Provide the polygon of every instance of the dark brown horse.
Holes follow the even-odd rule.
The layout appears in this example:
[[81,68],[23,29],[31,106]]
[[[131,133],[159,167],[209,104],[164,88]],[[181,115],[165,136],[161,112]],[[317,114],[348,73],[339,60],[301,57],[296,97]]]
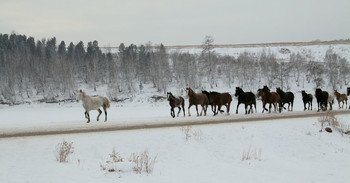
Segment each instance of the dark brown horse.
[[[214,114],[214,116],[218,114],[219,110],[222,113],[225,111],[221,110],[221,106],[226,106],[227,112],[228,115],[230,110],[230,105],[232,101],[232,96],[228,93],[209,92],[208,92],[204,90],[202,93],[206,94],[209,101],[209,103],[212,107],[212,110]],[[216,106],[218,106],[217,112],[216,110]],[[213,107],[214,105],[214,109]]]
[[174,107],[178,107],[179,110],[177,114],[177,116],[178,118],[181,111],[181,107],[182,108],[184,116],[185,116],[185,109],[184,107],[185,103],[184,98],[180,96],[180,97],[177,98],[173,96],[174,95],[170,92],[167,92],[167,98],[169,102],[169,104],[171,107],[171,115],[174,119],[175,115]]
[[[238,109],[240,104],[243,103],[245,104],[245,114],[253,113],[253,110],[252,105],[254,105],[255,107],[255,112],[257,111],[256,109],[256,99],[255,95],[251,92],[244,92],[240,87],[236,87],[236,89],[235,96],[238,97],[238,103],[237,105],[236,114],[238,114]],[[249,104],[250,108],[248,111],[247,108]]]
[[284,104],[288,103],[288,111],[293,111],[294,98],[294,94],[293,93],[288,91],[289,92],[284,92],[283,90],[278,87],[276,90],[277,93],[279,94],[281,102],[282,107],[285,109]]
[[[187,94],[187,95],[189,98],[189,104],[188,111],[188,115],[191,116],[190,112],[190,108],[193,104],[194,105],[196,106],[197,116],[202,116],[202,112],[204,111],[204,116],[206,116],[206,113],[209,102],[207,96],[205,94],[201,93],[196,93],[190,88],[186,88]],[[202,110],[200,114],[198,112],[198,106],[196,105],[200,105],[202,106]]]
[[[281,108],[280,97],[278,93],[274,92],[270,92],[270,89],[265,85],[263,89],[258,89],[258,93],[257,96],[262,98],[262,103],[263,109],[262,113],[264,113],[264,110],[269,111],[270,114],[271,112],[271,108],[273,104],[275,111],[276,113],[277,105],[279,105],[279,112],[281,112]],[[267,110],[265,106],[268,102],[269,104],[269,110]]]
[[[304,112],[306,109],[310,110],[310,106],[311,104],[311,109],[312,111],[312,106],[313,98],[312,94],[309,94],[305,92],[305,90],[300,91],[302,92],[302,98],[304,105]],[[308,108],[306,108],[306,104],[308,104]]]
[[[348,99],[346,94],[341,94],[336,90],[334,90],[334,95],[335,95],[338,102],[339,108],[340,109],[342,109],[344,106],[344,101],[346,104],[345,106],[347,106],[347,104]],[[342,103],[342,106],[340,106],[340,103]]]

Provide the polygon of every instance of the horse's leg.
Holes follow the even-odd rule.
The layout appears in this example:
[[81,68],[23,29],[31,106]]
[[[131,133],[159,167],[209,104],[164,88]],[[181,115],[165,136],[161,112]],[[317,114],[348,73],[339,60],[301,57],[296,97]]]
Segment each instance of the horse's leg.
[[184,103],[182,103],[182,108],[184,116],[185,118],[185,112]]
[[99,109],[97,109],[99,113],[99,115],[97,117],[97,121],[99,121],[99,118],[102,113],[103,112]]
[[191,116],[190,112],[190,108],[192,105],[191,103],[188,108],[188,115]]
[[238,102],[236,110],[236,114],[238,114],[238,110],[240,103],[241,102]]
[[179,110],[177,116],[178,118],[181,111],[181,107],[178,107]]
[[104,104],[103,108],[105,115],[105,123],[107,120],[107,109],[105,105]]
[[89,112],[86,111],[85,114],[88,120],[87,123],[91,122],[90,121],[90,117]]
[[230,112],[230,101],[226,106],[227,109],[227,113],[229,116]]
[[[198,107],[198,105],[194,105],[196,106],[197,116],[199,116]],[[201,114],[202,116],[202,112],[201,110]]]
[[[214,117],[216,114],[216,105],[213,105],[212,103],[211,107],[212,111],[214,113]],[[214,106],[214,107],[213,108],[213,106]]]
[[219,110],[217,111],[221,111],[219,112],[224,113],[224,110],[221,109],[222,105],[219,105]]
[[265,107],[266,103],[264,102],[263,101],[262,108],[263,108],[262,113],[264,113],[265,109],[267,111]]
[[[311,104],[311,111],[313,106],[312,105],[312,101],[310,102]],[[309,106],[310,108],[310,103]]]
[[249,106],[245,103],[244,105],[245,109],[245,114],[246,114],[250,113],[250,108],[248,112],[247,107]]
[[172,106],[170,110],[171,111],[171,115],[174,119],[175,116],[174,109]]

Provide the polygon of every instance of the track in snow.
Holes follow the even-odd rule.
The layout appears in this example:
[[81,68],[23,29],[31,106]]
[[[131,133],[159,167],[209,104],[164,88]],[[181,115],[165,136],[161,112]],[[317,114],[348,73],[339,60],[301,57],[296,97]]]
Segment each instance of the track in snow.
[[[255,121],[301,118],[322,116],[328,112],[304,111],[295,111],[293,112],[271,113],[270,114],[266,113],[265,114],[257,113],[249,115],[240,114],[238,115],[234,114],[228,115],[195,117],[184,117],[164,119],[156,119],[144,121],[126,122],[110,121],[112,122],[95,122],[70,125],[50,125],[35,127],[11,128],[0,128],[0,138],[19,137],[48,135],[67,134],[80,133],[103,132],[110,131],[131,130],[174,127],[198,125],[208,125],[228,123],[246,122]],[[350,110],[334,110],[332,111],[335,115],[340,114],[350,114]]]

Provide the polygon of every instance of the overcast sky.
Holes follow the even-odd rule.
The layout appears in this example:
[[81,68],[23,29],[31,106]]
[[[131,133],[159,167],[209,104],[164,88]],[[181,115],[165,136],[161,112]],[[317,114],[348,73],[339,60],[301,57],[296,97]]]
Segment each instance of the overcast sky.
[[212,0],[0,0],[0,34],[10,34],[13,30],[17,33],[32,36],[37,40],[56,37],[58,42],[65,41],[67,46],[70,42],[77,43],[82,40],[85,45],[90,41],[98,40],[100,46],[117,46],[121,43],[128,45],[132,43],[137,45],[144,44],[150,41],[154,44],[175,45],[183,45],[202,44],[206,35],[214,36],[214,44],[229,44],[274,42],[323,40],[346,39],[350,38],[350,0]]

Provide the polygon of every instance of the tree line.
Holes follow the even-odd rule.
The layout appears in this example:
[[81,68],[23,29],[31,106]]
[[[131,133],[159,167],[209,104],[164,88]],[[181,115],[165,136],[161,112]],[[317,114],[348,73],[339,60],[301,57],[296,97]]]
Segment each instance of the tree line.
[[108,96],[113,99],[117,99],[121,96],[127,96],[131,97],[144,90],[145,85],[154,87],[158,92],[164,93],[171,87],[183,88],[187,86],[195,88],[203,88],[208,87],[213,88],[224,85],[228,87],[240,86],[249,90],[256,90],[257,86],[261,86],[266,84],[270,87],[276,86],[287,89],[291,88],[295,82],[300,89],[307,83],[312,84],[316,87],[330,86],[335,89],[348,85],[349,69],[346,59],[342,58],[330,49],[325,54],[324,61],[311,61],[307,56],[300,53],[292,53],[288,62],[277,61],[276,54],[266,49],[260,53],[242,52],[237,58],[227,55],[216,54],[213,44],[214,40],[211,36],[204,37],[202,53],[192,54],[188,52],[172,51],[167,50],[163,44],[154,46],[150,43],[138,46],[133,44],[127,46],[121,43],[116,53],[100,49],[97,41],[88,42],[86,46],[82,41],[76,44],[71,42],[67,45],[63,40],[58,44],[55,37],[36,41],[33,37],[15,34],[0,34],[0,102],[12,104],[34,98],[43,98],[47,99],[60,98],[74,98],[74,92],[78,87],[83,85],[94,90],[102,86],[107,87]]

